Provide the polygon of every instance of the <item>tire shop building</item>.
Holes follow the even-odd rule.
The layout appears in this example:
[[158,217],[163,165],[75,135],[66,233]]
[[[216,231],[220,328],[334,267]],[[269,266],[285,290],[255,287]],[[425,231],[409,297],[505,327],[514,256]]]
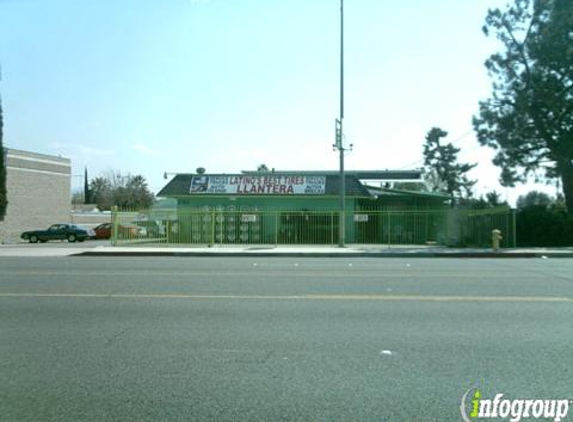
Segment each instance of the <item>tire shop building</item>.
[[[163,217],[157,215],[151,218],[163,220],[166,230],[168,243],[194,243],[225,244],[242,243],[265,244],[333,244],[337,242],[340,204],[339,200],[340,178],[338,172],[320,171],[276,171],[270,172],[243,172],[239,174],[176,174],[156,196],[176,200],[176,208],[169,213],[163,212]],[[420,180],[421,171],[387,171],[347,171],[345,177],[345,236],[348,243],[386,243],[392,231],[393,243],[422,243],[436,237],[435,228],[437,224],[431,220],[430,211],[446,209],[448,197],[442,194],[404,191],[382,187],[389,181]]]

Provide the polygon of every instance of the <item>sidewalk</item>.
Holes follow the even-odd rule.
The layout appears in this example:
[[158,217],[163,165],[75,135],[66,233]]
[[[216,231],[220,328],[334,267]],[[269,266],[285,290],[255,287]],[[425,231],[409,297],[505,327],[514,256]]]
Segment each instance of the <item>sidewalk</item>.
[[336,246],[306,245],[298,245],[294,246],[284,245],[277,246],[271,245],[216,245],[212,247],[183,245],[135,245],[114,247],[110,245],[95,245],[87,242],[80,245],[55,244],[34,245],[26,244],[0,245],[0,257],[51,257],[74,256],[108,257],[119,256],[146,257],[152,256],[203,257],[346,257],[362,258],[366,257],[379,258],[398,258],[402,257],[417,258],[573,258],[573,247],[561,248],[514,248],[502,249],[495,254],[490,248],[451,248],[435,246],[409,245],[396,245],[389,247],[385,245],[352,245],[342,248]]
[[422,258],[433,257],[488,258],[540,258],[573,257],[573,248],[525,248],[503,249],[495,254],[491,249],[475,248],[451,248],[431,246],[426,247],[417,245],[405,246],[363,245],[350,245],[343,248],[332,246],[309,245],[285,246],[263,245],[255,246],[251,245],[200,247],[183,247],[179,245],[167,245],[163,246],[124,246],[120,247],[102,246],[81,253],[82,256],[198,256],[233,257],[255,256],[260,257],[411,257],[418,257]]

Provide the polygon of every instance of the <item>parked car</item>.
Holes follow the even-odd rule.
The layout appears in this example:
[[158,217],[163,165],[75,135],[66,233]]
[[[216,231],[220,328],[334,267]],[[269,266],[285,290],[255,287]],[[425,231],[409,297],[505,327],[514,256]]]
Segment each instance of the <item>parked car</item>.
[[[134,238],[144,236],[147,234],[137,226],[132,224],[118,224],[118,236],[121,238]],[[110,239],[112,234],[112,223],[103,223],[94,228],[95,236],[96,239]]]
[[94,228],[95,236],[96,239],[109,239],[111,236],[111,223],[102,223]]
[[144,237],[151,237],[156,238],[164,235],[164,228],[157,223],[156,221],[152,220],[137,220],[132,222],[138,227],[140,231],[140,235]]
[[82,242],[87,239],[94,237],[95,233],[92,229],[88,229],[83,227],[71,224],[55,224],[44,230],[35,230],[23,232],[20,236],[22,240],[27,240],[31,243],[44,242],[51,240],[68,240],[68,242],[73,242],[78,241]]

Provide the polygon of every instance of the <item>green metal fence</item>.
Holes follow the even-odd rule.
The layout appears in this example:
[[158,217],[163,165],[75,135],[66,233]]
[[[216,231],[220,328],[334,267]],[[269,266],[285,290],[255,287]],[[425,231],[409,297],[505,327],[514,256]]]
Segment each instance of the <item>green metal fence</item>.
[[[270,211],[248,210],[239,211],[174,209],[170,210],[136,212],[112,211],[112,244],[118,245],[158,243],[171,244],[204,245],[337,245],[339,216],[338,211],[302,211],[276,210]],[[386,209],[346,211],[346,243],[351,244],[419,245],[434,244],[452,246],[491,246],[491,230],[500,229],[505,239],[502,245],[506,247],[515,246],[515,214],[507,208],[476,211],[454,209],[434,210],[420,210]]]
[[492,243],[492,237],[491,230],[496,229],[501,230],[503,238],[501,243],[502,247],[517,247],[516,220],[516,211],[505,207],[493,209],[467,211],[459,215],[459,220],[458,224],[459,230],[460,243],[464,245],[482,247],[491,247]]

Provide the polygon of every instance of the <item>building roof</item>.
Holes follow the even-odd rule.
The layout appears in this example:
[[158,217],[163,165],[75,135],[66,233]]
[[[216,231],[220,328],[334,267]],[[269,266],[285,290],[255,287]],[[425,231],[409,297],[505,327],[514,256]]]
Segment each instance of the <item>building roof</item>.
[[[422,170],[346,170],[345,173],[348,176],[353,176],[360,180],[380,180],[393,181],[416,180],[421,180]],[[311,176],[320,175],[329,176],[327,175],[335,176],[339,174],[339,171],[326,171],[322,170],[312,171],[274,171],[264,172],[243,170],[241,174],[252,175],[263,175],[267,174],[282,175],[306,175]]]
[[448,200],[451,198],[448,194],[440,192],[434,192],[414,191],[397,189],[381,187],[376,187],[365,185],[363,186],[369,191],[371,195],[376,197],[383,196],[391,196],[414,197],[431,199],[442,200]]
[[6,160],[6,167],[14,171],[42,174],[69,176],[71,175],[71,161],[69,158],[65,158],[9,148],[5,148]]
[[[324,177],[324,182],[323,191],[315,194],[308,194],[308,196],[336,196],[339,194],[340,180],[340,176],[329,172],[278,172],[272,173],[264,173],[220,174],[177,174],[162,190],[158,192],[157,196],[161,197],[204,196],[225,196],[248,195],[265,195],[263,194],[235,193],[230,192],[220,193],[191,192],[191,184],[194,177],[198,178],[203,177],[222,177],[229,178],[236,177],[238,178],[252,176],[293,176],[316,177]],[[353,197],[373,197],[366,188],[354,174],[347,174],[345,177],[345,195]],[[274,196],[283,196],[275,193]]]

